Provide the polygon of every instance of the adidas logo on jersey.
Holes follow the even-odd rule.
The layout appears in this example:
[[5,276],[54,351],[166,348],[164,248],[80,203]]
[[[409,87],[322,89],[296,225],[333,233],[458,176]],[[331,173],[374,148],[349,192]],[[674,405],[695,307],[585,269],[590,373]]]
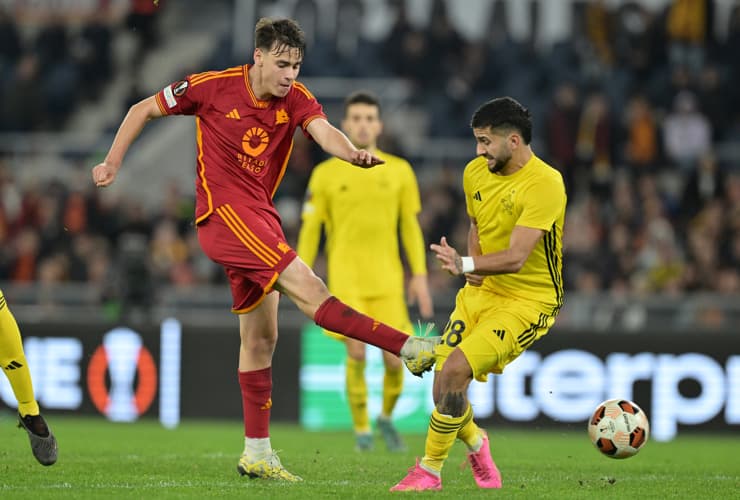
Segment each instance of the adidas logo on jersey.
[[21,368],[24,366],[22,364],[14,360],[7,365],[8,366],[3,366],[3,369],[7,371],[12,370],[19,369],[17,368]]
[[241,118],[237,109],[235,108],[225,115],[227,118],[239,120]]
[[481,196],[480,191],[476,191],[474,195],[473,196],[474,199],[478,201],[482,201],[482,197]]

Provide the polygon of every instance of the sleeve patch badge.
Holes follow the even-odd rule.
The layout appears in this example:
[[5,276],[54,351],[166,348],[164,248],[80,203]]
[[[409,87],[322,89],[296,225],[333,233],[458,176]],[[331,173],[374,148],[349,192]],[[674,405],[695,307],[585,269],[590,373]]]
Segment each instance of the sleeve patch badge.
[[163,89],[163,94],[166,102],[168,106],[168,108],[172,108],[176,106],[178,104],[177,103],[173,94],[172,87],[172,85],[169,85]]
[[183,80],[178,82],[173,85],[173,90],[174,96],[179,97],[185,94],[189,86],[189,84],[187,80]]

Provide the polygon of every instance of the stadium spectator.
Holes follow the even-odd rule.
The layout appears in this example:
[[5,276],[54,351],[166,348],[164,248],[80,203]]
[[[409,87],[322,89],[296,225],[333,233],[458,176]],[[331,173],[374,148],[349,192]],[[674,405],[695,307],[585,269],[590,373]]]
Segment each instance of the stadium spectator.
[[707,47],[712,41],[714,13],[714,0],[674,0],[668,8],[666,23],[667,38],[669,59],[672,65],[686,67],[693,75],[698,75],[702,68],[706,58]]
[[660,142],[658,126],[654,111],[650,103],[644,95],[635,95],[628,103],[624,114],[625,144],[624,156],[626,163],[635,174],[654,172],[658,166],[660,155]]
[[546,135],[547,149],[553,166],[559,170],[563,176],[568,192],[574,188],[574,170],[577,159],[576,154],[576,146],[578,131],[580,111],[578,104],[579,100],[579,90],[572,82],[563,82],[556,87],[546,119]]
[[39,81],[40,77],[39,73],[38,58],[33,54],[25,54],[19,58],[8,79],[2,83],[3,88],[0,94],[0,131],[31,132],[35,130],[46,121],[46,111],[44,105],[44,95]]
[[700,156],[710,151],[711,145],[712,127],[704,114],[698,108],[695,95],[689,91],[681,91],[675,97],[672,111],[666,117],[663,124],[663,141],[666,154],[669,159],[686,173],[695,168]]
[[684,186],[681,202],[681,211],[680,216],[683,223],[692,218],[698,213],[710,202],[720,200],[723,194],[725,185],[724,177],[724,173],[720,167],[714,154],[711,151],[704,154],[699,158],[697,168],[690,172]]
[[576,143],[576,151],[577,165],[580,172],[576,174],[576,179],[587,182],[586,186],[577,186],[579,190],[586,187],[596,193],[603,194],[608,190],[611,181],[613,162],[612,154],[613,140],[612,123],[607,96],[600,92],[595,92],[587,97],[580,115]]
[[92,14],[80,30],[74,42],[74,50],[79,70],[82,87],[81,95],[86,98],[94,100],[100,94],[102,87],[113,75],[113,53],[112,49],[113,33],[110,25],[108,7],[103,5],[99,10]]

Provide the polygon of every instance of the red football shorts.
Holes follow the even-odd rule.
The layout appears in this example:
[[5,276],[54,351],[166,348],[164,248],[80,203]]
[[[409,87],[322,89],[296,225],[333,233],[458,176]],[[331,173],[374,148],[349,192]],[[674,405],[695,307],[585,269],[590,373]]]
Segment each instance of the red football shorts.
[[295,251],[287,244],[279,221],[268,213],[261,213],[246,207],[226,204],[215,209],[212,215],[198,225],[198,237],[202,249],[210,259],[224,267],[230,283],[233,301],[232,311],[236,313],[245,313],[255,308],[271,290],[279,275],[296,256]]

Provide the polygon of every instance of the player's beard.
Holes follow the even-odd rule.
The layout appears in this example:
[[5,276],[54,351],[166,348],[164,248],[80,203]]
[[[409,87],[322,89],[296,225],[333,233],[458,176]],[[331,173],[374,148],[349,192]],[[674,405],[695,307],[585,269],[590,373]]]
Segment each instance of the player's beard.
[[504,152],[495,158],[488,156],[486,156],[487,160],[494,159],[495,163],[492,167],[489,162],[488,166],[489,172],[495,174],[501,171],[510,161],[512,156],[510,152]]

